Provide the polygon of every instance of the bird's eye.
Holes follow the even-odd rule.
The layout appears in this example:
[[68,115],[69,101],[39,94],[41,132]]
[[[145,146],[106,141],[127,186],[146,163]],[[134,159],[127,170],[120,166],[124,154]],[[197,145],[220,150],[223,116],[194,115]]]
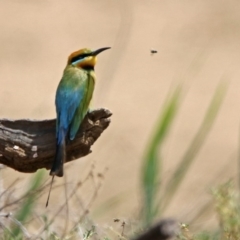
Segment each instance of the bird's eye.
[[77,55],[79,56],[76,56],[71,59],[71,63],[73,63],[83,58],[83,56],[81,55]]
[[76,56],[71,59],[71,63],[73,63],[80,60],[85,58],[86,57],[90,55],[88,54],[83,54]]

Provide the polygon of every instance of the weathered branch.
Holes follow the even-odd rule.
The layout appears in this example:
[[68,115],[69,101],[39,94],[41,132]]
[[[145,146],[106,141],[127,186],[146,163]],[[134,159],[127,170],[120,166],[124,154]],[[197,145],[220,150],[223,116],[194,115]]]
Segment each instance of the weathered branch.
[[[56,147],[56,141],[55,137],[56,133],[56,119],[43,121],[31,120],[16,120],[0,119],[0,163],[4,164],[18,171],[28,173],[34,172],[41,168],[50,169],[54,158]],[[91,152],[90,148],[105,129],[109,126],[111,113],[108,109],[99,109],[88,113],[80,127],[78,134],[73,141],[68,141],[66,149],[67,155],[66,163],[68,162],[87,155]]]

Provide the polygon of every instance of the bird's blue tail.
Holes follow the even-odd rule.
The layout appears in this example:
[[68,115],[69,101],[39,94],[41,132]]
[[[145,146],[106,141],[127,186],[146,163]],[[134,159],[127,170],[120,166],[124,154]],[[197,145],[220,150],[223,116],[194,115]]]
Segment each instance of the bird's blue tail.
[[55,176],[62,177],[63,175],[63,165],[65,161],[66,155],[65,149],[66,145],[66,139],[65,141],[66,135],[66,131],[62,128],[60,128],[58,134],[57,138],[56,151],[55,157],[50,173],[50,175]]

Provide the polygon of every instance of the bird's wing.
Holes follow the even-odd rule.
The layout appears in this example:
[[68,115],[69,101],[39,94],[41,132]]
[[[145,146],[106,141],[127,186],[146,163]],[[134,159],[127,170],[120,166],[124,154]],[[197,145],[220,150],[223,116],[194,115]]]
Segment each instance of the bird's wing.
[[[72,84],[68,82],[63,78],[60,83],[57,92],[56,96],[56,100],[57,122],[57,137],[58,139],[59,128],[63,128],[67,134],[67,132],[71,123],[75,113],[83,98],[85,94],[86,88],[86,82],[84,81],[78,81],[78,84]],[[60,141],[60,139],[57,140]]]
[[84,88],[85,90],[84,95],[81,101],[81,102],[77,108],[72,120],[71,125],[69,131],[69,136],[71,140],[74,139],[83,120],[88,111],[94,88],[95,83],[95,79],[94,76],[90,75],[88,75],[88,77],[86,81],[84,83]]

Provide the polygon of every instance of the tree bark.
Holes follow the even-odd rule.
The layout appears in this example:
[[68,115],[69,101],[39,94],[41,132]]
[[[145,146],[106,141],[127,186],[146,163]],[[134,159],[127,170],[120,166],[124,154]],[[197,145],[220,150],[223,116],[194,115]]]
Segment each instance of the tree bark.
[[[0,119],[0,163],[1,163],[18,171],[27,173],[31,173],[43,168],[50,169],[55,156],[56,146],[56,119],[39,121],[37,120],[18,120]],[[74,160],[87,155],[91,152],[91,147],[110,123],[110,117],[112,114],[108,109],[97,109],[87,114],[74,140],[72,141],[67,141],[66,152],[66,162]]]

